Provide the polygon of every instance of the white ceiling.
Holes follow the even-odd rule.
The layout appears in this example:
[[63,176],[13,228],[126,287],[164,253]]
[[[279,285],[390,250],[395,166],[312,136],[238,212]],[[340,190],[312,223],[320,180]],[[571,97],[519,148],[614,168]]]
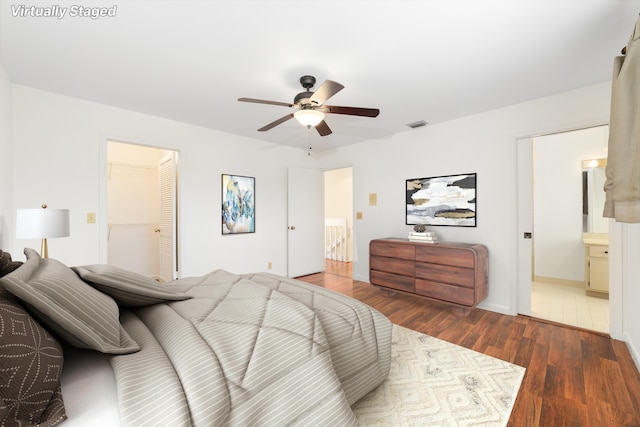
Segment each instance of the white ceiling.
[[[144,1],[34,1],[26,3],[2,0],[0,12],[0,61],[14,83],[266,141],[320,151],[409,131],[408,123],[424,120],[432,124],[610,80],[613,59],[627,42],[640,11],[640,0],[535,0],[291,1]],[[291,120],[265,133],[255,130],[291,112],[287,107],[237,102],[240,96],[288,102],[302,89],[298,79],[307,73],[316,76],[318,85],[327,78],[345,85],[327,104],[381,109],[377,118],[328,115],[326,120],[334,133],[324,138]],[[97,19],[66,16],[62,18],[15,17],[11,7],[22,4],[41,6],[117,6],[116,16]]]

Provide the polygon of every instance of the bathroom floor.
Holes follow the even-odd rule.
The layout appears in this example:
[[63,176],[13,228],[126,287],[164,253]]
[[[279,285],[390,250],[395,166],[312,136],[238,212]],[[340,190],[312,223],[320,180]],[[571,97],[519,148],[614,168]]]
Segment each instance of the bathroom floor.
[[532,282],[531,307],[531,316],[600,332],[609,333],[609,300],[605,299],[586,296],[584,288],[537,282]]

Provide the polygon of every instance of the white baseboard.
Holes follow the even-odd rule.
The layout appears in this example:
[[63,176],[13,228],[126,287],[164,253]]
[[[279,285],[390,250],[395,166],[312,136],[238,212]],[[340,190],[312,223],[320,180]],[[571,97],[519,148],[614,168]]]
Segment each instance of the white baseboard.
[[512,312],[508,306],[490,303],[487,303],[486,300],[477,305],[477,309],[478,308],[494,312],[501,314],[513,316],[517,315],[517,313],[512,313]]
[[367,276],[354,275],[353,279],[356,280],[364,282],[369,283],[369,277]]
[[539,276],[534,276],[534,281],[542,283],[554,284],[555,285],[569,286],[581,288],[585,287],[585,281],[580,281],[565,279],[551,277]]
[[632,340],[628,333],[624,333],[623,336],[623,340],[627,345],[631,355],[635,363],[637,369],[640,371],[640,353],[639,349]]

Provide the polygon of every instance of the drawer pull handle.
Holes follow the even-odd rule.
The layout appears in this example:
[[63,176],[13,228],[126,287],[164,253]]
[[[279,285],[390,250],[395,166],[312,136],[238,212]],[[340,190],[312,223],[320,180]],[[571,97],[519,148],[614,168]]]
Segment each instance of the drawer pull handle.
[[604,254],[608,254],[609,252],[608,251],[604,251]]

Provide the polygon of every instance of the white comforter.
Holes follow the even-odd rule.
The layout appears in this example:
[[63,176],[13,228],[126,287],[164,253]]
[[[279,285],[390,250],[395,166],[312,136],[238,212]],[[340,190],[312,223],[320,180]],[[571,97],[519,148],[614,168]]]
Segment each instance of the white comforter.
[[386,379],[390,366],[391,324],[388,319],[367,305],[340,294],[296,280],[265,273],[238,276],[219,269],[205,276],[178,280],[169,286],[193,295],[192,299],[153,305],[123,312],[121,321],[128,333],[143,349],[138,353],[114,356],[111,360],[116,376],[122,425],[137,426],[147,425],[196,426],[223,425],[355,425],[356,420],[349,406]]

